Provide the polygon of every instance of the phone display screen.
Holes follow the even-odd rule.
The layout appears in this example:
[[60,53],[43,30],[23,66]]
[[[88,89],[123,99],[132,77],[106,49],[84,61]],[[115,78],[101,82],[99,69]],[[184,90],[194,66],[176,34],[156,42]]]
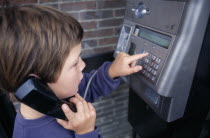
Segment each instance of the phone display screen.
[[158,33],[160,32],[156,32],[152,30],[150,30],[139,26],[138,25],[136,29],[139,30],[137,35],[142,38],[147,40],[164,48],[168,49],[169,46],[171,42],[172,37],[164,34]]

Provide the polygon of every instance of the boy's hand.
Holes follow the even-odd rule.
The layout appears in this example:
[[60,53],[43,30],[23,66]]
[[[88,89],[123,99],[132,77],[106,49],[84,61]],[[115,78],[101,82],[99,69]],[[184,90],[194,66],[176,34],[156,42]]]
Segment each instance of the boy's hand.
[[149,54],[147,53],[133,55],[131,56],[125,53],[121,52],[117,55],[117,56],[112,64],[109,69],[109,74],[111,78],[115,78],[117,77],[129,75],[133,73],[135,73],[141,70],[142,68],[142,66],[138,65],[136,65],[137,60],[141,59],[142,58],[147,56]]
[[57,119],[57,122],[65,128],[71,130],[75,131],[78,134],[84,134],[90,132],[94,130],[95,126],[96,113],[94,108],[91,103],[87,103],[78,93],[74,96],[76,97],[71,98],[70,101],[71,102],[75,104],[77,109],[77,112],[75,113],[65,104],[62,105],[62,109],[64,112],[68,120],[69,121],[60,120],[62,119]]

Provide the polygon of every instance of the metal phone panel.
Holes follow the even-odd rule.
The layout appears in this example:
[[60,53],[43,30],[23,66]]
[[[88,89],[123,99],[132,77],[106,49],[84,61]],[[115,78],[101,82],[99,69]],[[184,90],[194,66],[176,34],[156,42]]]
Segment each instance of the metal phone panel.
[[[141,19],[137,18],[134,15],[134,22],[150,27],[155,28],[159,30],[173,34],[177,34],[178,29],[185,4],[185,2],[171,1],[153,0],[148,0],[145,4],[150,10],[151,11],[149,15]],[[135,5],[138,5],[139,2],[143,2],[141,1],[137,1],[136,0]],[[155,20],[153,21],[155,22],[151,22],[151,19]]]
[[[124,43],[122,52],[130,53],[130,55],[145,52],[150,53],[150,57],[146,57],[137,63],[143,66],[143,70],[128,77],[127,77],[132,88],[160,117],[169,122],[176,120],[183,116],[191,85],[199,54],[201,47],[206,25],[208,20],[210,9],[210,1],[201,0],[201,1],[194,0],[188,1],[166,1],[158,0],[137,1],[133,0],[132,2],[128,2],[129,11],[138,4],[135,3],[144,2],[150,9],[150,14],[143,16],[137,19],[132,12],[128,14],[132,13],[134,18],[125,18],[124,22],[124,26],[121,32],[119,42],[117,43]],[[156,34],[162,36],[170,37],[171,39],[168,47],[164,47],[154,41],[150,37],[154,38]],[[152,60],[152,55],[161,60],[155,76],[150,68],[153,68],[150,61],[156,62],[156,60]],[[131,28],[128,34],[129,34],[125,42],[121,39],[126,35],[122,32],[126,30],[126,26]],[[155,35],[146,36],[143,34],[139,35],[139,31],[135,29],[138,28],[145,33],[150,31]],[[166,27],[174,24],[176,25],[171,30]],[[120,51],[117,45],[115,52],[115,56]],[[155,81],[151,78],[156,76]],[[144,64],[148,63],[146,67]]]

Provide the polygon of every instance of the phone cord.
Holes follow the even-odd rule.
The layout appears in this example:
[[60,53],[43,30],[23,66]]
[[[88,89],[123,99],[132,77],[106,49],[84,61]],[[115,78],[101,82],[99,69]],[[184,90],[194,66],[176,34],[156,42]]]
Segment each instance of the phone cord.
[[90,80],[89,80],[85,90],[84,97],[82,98],[86,99],[87,93],[91,82],[93,77],[96,75],[97,71],[96,70],[92,76],[91,76]]

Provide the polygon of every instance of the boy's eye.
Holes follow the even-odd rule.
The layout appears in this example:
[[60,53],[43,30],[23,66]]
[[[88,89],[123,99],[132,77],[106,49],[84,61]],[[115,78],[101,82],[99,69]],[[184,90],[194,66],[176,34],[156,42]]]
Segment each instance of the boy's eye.
[[76,65],[77,67],[78,62],[75,63],[75,64],[70,67],[70,69],[75,67]]
[[73,65],[75,66],[79,63],[77,62]]
[[74,63],[73,67],[78,65],[80,58],[79,56],[79,58],[75,64]]

